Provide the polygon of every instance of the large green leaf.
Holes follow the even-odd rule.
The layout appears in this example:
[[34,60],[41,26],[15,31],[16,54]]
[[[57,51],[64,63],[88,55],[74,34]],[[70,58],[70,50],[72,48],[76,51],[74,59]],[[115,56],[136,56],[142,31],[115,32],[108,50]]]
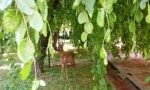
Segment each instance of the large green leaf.
[[129,29],[130,33],[131,33],[135,32],[136,28],[135,26],[135,22],[132,21],[129,25]]
[[94,5],[96,0],[86,0],[85,4],[86,10],[87,10],[90,17],[91,18],[92,18],[94,9]]
[[139,9],[135,14],[135,20],[139,23],[143,18],[143,14]]
[[78,20],[79,24],[82,24],[89,21],[88,16],[86,12],[87,11],[84,11],[80,13],[78,17]]
[[19,74],[20,75],[20,79],[23,80],[27,79],[27,78],[30,74],[31,71],[32,61],[30,61],[26,63],[23,67]]
[[36,1],[37,5],[38,6],[44,21],[48,20],[47,19],[48,11],[47,0],[38,0]]
[[84,29],[88,34],[91,34],[93,30],[93,24],[89,22],[87,22],[86,24],[85,22]]
[[34,9],[34,13],[29,17],[29,25],[38,32],[40,32],[42,30],[43,26],[43,20],[39,12],[35,10]]
[[150,23],[150,14],[148,14],[145,19],[146,22],[149,23]]
[[146,2],[142,1],[140,3],[140,7],[141,9],[145,9],[146,5]]
[[35,49],[33,44],[31,40],[26,38],[27,39],[22,39],[19,44],[18,46],[17,53],[19,57],[19,58],[22,62],[26,63],[30,61],[32,61],[30,60],[34,58]]
[[15,33],[15,38],[18,45],[20,42],[24,37],[26,33],[26,29],[24,24],[22,23],[17,29]]
[[14,32],[19,26],[22,21],[22,17],[20,13],[15,11],[15,9],[9,9],[4,13],[3,18],[3,23],[4,29],[8,32]]
[[8,7],[12,2],[12,0],[0,0],[0,11],[2,11]]
[[88,33],[87,32],[83,32],[81,35],[81,39],[84,43],[87,39]]
[[103,8],[101,8],[98,12],[96,21],[97,21],[98,26],[100,27],[104,27],[104,24],[105,12]]
[[21,10],[20,11],[28,15],[32,15],[33,13],[33,8],[35,8],[36,7],[35,0],[16,0],[17,7]]

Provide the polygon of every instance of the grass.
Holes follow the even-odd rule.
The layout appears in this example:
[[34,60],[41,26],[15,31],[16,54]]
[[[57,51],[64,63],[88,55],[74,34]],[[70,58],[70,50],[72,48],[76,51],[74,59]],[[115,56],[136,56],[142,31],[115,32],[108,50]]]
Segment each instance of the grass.
[[[60,80],[61,72],[61,67],[56,65],[50,68],[49,69],[47,65],[48,61],[46,58],[45,63],[45,70],[46,72],[39,75],[38,78],[39,79],[43,79],[46,83],[46,87],[44,87],[40,86],[39,90],[92,90],[95,83],[94,82],[92,79],[91,67],[91,63],[85,63],[91,61],[92,61],[92,59],[90,55],[79,55],[75,57],[79,59],[75,61],[78,62],[76,68],[74,69],[70,67],[68,69],[68,73],[69,79],[67,80],[64,79]],[[16,68],[11,68],[13,72],[12,71],[10,75],[10,73],[11,69],[9,72],[5,73],[0,73],[4,75],[0,75],[0,86],[2,90],[31,90],[31,86],[32,82],[33,79],[30,78],[26,81],[22,81],[20,80],[18,75],[20,70],[19,70]],[[4,64],[9,64],[17,60],[18,63],[18,59],[16,58],[9,57],[0,60],[0,66]],[[51,62],[55,62],[60,60],[59,59],[57,55]],[[76,75],[74,77],[74,73],[75,71]]]
[[[82,65],[84,66],[79,66],[75,68],[75,71],[73,68],[69,67],[68,69],[68,73],[69,79],[67,80],[64,79],[60,80],[61,72],[61,68],[57,66],[49,68],[47,68],[47,72],[41,75],[41,78],[45,80],[47,84],[47,86],[45,87],[41,87],[40,90],[92,90],[94,82],[92,80],[92,75],[90,71],[91,69],[89,65],[84,65],[86,66]],[[74,70],[76,74],[74,77]]]

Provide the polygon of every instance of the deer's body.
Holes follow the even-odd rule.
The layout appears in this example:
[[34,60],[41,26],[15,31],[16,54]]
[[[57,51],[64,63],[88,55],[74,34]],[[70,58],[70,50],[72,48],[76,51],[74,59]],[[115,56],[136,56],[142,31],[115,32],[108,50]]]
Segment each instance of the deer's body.
[[60,60],[61,64],[62,67],[66,67],[70,65],[73,66],[75,66],[75,57],[73,51],[68,51],[64,52],[59,52],[60,56]]

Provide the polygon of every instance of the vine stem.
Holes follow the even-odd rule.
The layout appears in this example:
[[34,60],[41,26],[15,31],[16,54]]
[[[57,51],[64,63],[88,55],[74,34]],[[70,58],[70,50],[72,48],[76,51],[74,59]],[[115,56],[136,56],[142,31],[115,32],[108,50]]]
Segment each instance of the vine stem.
[[35,76],[35,81],[37,78],[37,72],[36,65],[36,61],[34,57],[33,61],[34,65],[34,69],[35,73],[34,72]]

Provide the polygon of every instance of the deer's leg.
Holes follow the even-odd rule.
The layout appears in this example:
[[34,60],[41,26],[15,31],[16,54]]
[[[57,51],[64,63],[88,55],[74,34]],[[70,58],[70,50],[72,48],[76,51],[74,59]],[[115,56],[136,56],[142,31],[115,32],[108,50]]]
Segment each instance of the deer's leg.
[[64,72],[64,65],[62,63],[61,68],[61,75],[60,79],[62,80],[64,75],[63,76]]

